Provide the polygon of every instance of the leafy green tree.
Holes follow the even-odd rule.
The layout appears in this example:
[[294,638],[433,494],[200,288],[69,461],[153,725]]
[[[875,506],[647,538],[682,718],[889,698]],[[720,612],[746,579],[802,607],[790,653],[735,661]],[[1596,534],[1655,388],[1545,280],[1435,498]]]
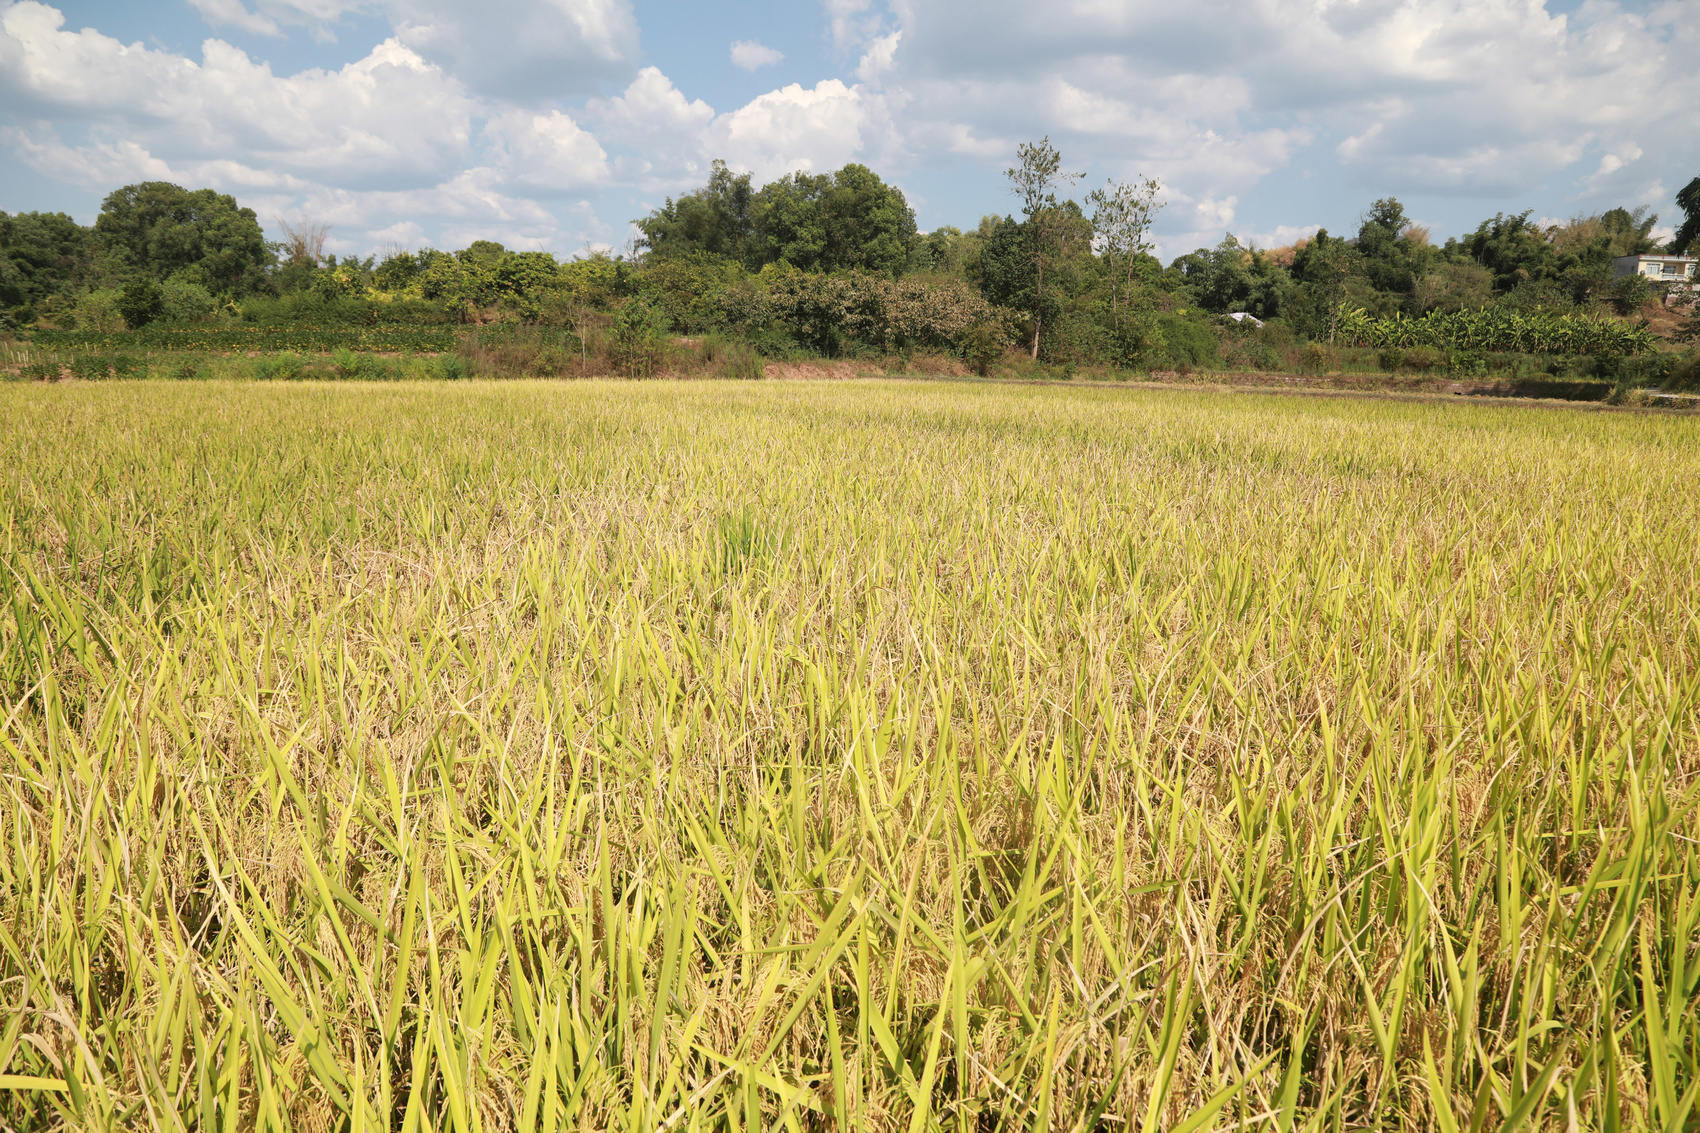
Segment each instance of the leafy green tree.
[[50,296],[68,292],[92,256],[92,232],[64,213],[22,213],[14,215],[0,212],[0,309],[26,307]]
[[692,255],[671,257],[646,265],[636,284],[638,293],[667,315],[672,329],[681,334],[702,333],[716,328],[720,321],[719,297],[745,276],[742,266],[724,258],[697,253]]
[[418,270],[416,282],[422,297],[427,300],[457,303],[464,300],[464,267],[454,254],[426,247],[417,254]]
[[577,307],[607,308],[618,298],[634,294],[632,266],[603,252],[599,252],[589,256],[572,260],[562,265],[560,271],[565,298]]
[[133,280],[124,287],[117,299],[116,308],[130,330],[138,330],[163,317],[166,312],[165,294],[159,284],[151,279],[143,277]]
[[1044,269],[1061,256],[1069,218],[1059,204],[1056,192],[1078,181],[1081,174],[1062,170],[1060,154],[1046,136],[1038,143],[1023,143],[1018,146],[1018,165],[1005,170],[1010,190],[1020,200],[1025,219],[1026,255],[1032,267],[1034,280],[1033,326],[1031,356],[1038,359],[1044,320]]
[[1681,254],[1700,247],[1700,176],[1692,180],[1677,194],[1676,203],[1686,216],[1669,246],[1672,253]]
[[1256,249],[1243,246],[1231,233],[1213,249],[1199,249],[1174,261],[1171,267],[1177,271],[1194,304],[1204,310],[1219,314],[1244,311],[1262,319],[1279,317],[1292,284],[1290,277]]
[[62,313],[56,312],[54,318],[55,324],[65,328],[67,322],[76,329],[108,334],[122,332],[127,326],[119,308],[121,293],[109,288],[96,288],[78,295],[73,303]]
[[1162,187],[1155,178],[1128,182],[1110,182],[1107,186],[1093,190],[1088,198],[1094,209],[1091,220],[1094,242],[1105,269],[1110,291],[1109,302],[1113,325],[1119,329],[1126,308],[1131,303],[1140,266],[1148,258],[1153,246],[1147,238],[1154,216],[1165,206],[1156,199]]
[[498,242],[483,239],[473,241],[468,247],[455,253],[456,258],[464,265],[475,268],[491,268],[501,262],[508,252],[504,245]]
[[782,260],[805,271],[859,270],[895,274],[906,265],[917,239],[916,218],[900,190],[886,184],[867,166],[851,164],[830,175],[793,174],[766,185],[755,198],[753,210],[754,245],[745,261],[753,268]]
[[203,322],[214,318],[218,309],[218,302],[203,286],[172,277],[160,285],[162,308],[159,318],[164,321],[180,324]]
[[1646,206],[1641,206],[1632,211],[1620,207],[1609,210],[1598,218],[1604,239],[1606,258],[1645,254],[1656,250],[1658,242],[1651,238],[1651,230],[1657,225],[1658,215],[1650,212]]
[[468,264],[464,278],[464,285],[472,301],[481,307],[495,306],[518,315],[524,321],[535,321],[549,295],[561,287],[560,267],[552,254],[545,252],[508,252],[494,253],[489,249],[502,247],[487,241],[479,241],[458,255]]
[[388,292],[403,291],[416,283],[422,269],[420,258],[404,249],[387,255],[374,271],[374,284],[378,289]]
[[953,226],[944,225],[918,237],[912,250],[906,271],[969,279],[976,267],[981,241],[978,233],[965,233]]
[[612,321],[612,335],[615,352],[624,371],[631,377],[648,377],[665,346],[668,324],[666,314],[642,297],[628,300],[615,310]]
[[707,185],[665,205],[635,223],[643,234],[639,243],[653,261],[703,254],[735,260],[753,272],[768,264],[782,262],[806,271],[862,270],[897,274],[906,266],[918,241],[914,215],[902,193],[865,166],[851,163],[833,174],[793,173],[754,191],[749,174],[733,175],[723,161],[715,162]]
[[1440,258],[1440,252],[1427,243],[1426,231],[1419,239],[1413,238],[1413,226],[1396,198],[1384,198],[1374,202],[1361,220],[1357,242],[1357,251],[1362,260],[1363,275],[1371,287],[1380,292],[1407,297],[1414,294],[1418,282]]
[[1484,222],[1461,243],[1462,249],[1476,262],[1492,273],[1495,292],[1506,292],[1524,280],[1550,278],[1558,275],[1561,267],[1556,250],[1540,229],[1529,220],[1533,210],[1528,210],[1510,217],[1502,213]]
[[[983,219],[979,230],[982,246],[976,266],[976,277],[983,297],[994,305],[1026,313],[1030,318],[1044,301],[1050,305],[1042,314],[1050,317],[1047,321],[1060,317],[1061,305],[1054,293],[1042,300],[1037,290],[1035,266],[1031,254],[1031,243],[1024,224],[1009,217],[988,217]],[[1032,332],[1030,327],[1026,336],[1031,344]]]
[[749,173],[734,175],[724,161],[716,159],[713,163],[708,183],[702,188],[675,200],[668,198],[663,206],[634,223],[642,233],[639,246],[657,257],[703,253],[744,261],[752,232],[751,210],[754,194]]
[[1296,285],[1287,314],[1297,333],[1315,339],[1326,338],[1332,342],[1337,330],[1340,310],[1363,277],[1362,257],[1345,239],[1330,236],[1326,229],[1322,229],[1295,253],[1290,271]]
[[122,261],[130,271],[159,281],[174,274],[214,292],[245,294],[267,287],[266,271],[276,260],[252,209],[239,207],[233,197],[206,189],[191,191],[166,182],[145,182],[118,189],[106,198],[94,229],[99,244]]

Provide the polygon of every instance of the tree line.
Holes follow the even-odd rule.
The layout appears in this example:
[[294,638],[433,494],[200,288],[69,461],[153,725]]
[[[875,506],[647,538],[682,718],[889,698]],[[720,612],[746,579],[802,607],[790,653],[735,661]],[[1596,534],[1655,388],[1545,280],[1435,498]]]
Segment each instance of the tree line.
[[[1645,208],[1615,208],[1543,227],[1528,211],[1485,218],[1472,232],[1438,242],[1391,197],[1370,203],[1352,233],[1321,232],[1282,248],[1258,248],[1231,235],[1162,264],[1152,253],[1151,227],[1163,205],[1160,183],[1150,177],[1074,191],[1080,180],[1048,139],[1021,146],[1005,177],[1017,208],[965,230],[947,226],[922,233],[902,191],[859,163],[826,174],[794,173],[762,185],[716,161],[705,183],[637,219],[638,240],[629,256],[592,255],[569,260],[481,240],[453,252],[429,248],[340,260],[324,253],[324,225],[285,225],[285,241],[267,242],[256,215],[229,196],[152,181],[110,193],[92,227],[59,213],[0,214],[0,325],[118,332],[159,322],[517,323],[585,329],[615,320],[641,334],[722,334],[741,338],[769,356],[941,349],[984,361],[1014,346],[1042,362],[1139,368],[1208,364],[1226,351],[1244,365],[1281,344],[1337,340],[1345,313],[1382,320],[1469,311],[1601,316],[1634,312],[1648,297],[1645,279],[1613,280],[1614,256],[1700,248],[1700,177],[1677,195],[1683,223],[1665,250],[1651,236],[1658,219]],[[1253,336],[1219,316],[1247,314],[1266,325]]]

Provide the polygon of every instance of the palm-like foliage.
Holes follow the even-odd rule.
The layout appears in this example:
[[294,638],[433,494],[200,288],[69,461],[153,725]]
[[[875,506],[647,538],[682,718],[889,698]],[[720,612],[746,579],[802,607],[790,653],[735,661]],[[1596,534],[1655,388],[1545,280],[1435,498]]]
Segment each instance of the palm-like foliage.
[[1645,322],[1630,322],[1551,312],[1520,312],[1494,307],[1457,311],[1436,311],[1417,318],[1400,314],[1377,318],[1358,308],[1346,306],[1340,310],[1336,334],[1342,344],[1378,348],[1423,346],[1502,352],[1631,355],[1653,349],[1655,339]]

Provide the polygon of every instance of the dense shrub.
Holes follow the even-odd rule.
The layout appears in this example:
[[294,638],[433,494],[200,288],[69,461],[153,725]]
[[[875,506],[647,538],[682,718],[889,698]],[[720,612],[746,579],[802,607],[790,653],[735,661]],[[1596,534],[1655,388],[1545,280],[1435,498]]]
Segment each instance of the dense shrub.
[[252,368],[252,376],[257,380],[281,380],[286,381],[299,380],[306,376],[307,364],[303,357],[294,353],[281,353],[254,360]]
[[662,353],[669,327],[668,318],[664,311],[647,299],[641,297],[628,300],[614,311],[611,327],[611,337],[616,364],[623,373],[634,378],[651,376]]
[[460,315],[443,304],[420,299],[387,299],[341,294],[315,288],[297,291],[281,297],[255,296],[244,301],[239,309],[242,323],[268,327],[308,324],[321,327],[442,326],[460,322]]
[[1204,368],[1217,362],[1218,341],[1214,328],[1207,324],[1178,315],[1164,314],[1155,316],[1154,321],[1162,340],[1164,358],[1170,366],[1177,368]]
[[1633,389],[1670,388],[1683,357],[1668,351],[1634,357],[1604,356],[1588,360],[1589,376],[1599,380],[1613,382],[1619,389]]
[[1425,373],[1435,368],[1441,361],[1441,354],[1432,347],[1424,346],[1417,346],[1403,351],[1403,366],[1412,372]]
[[749,286],[730,289],[721,298],[722,323],[761,342],[764,334],[777,345],[792,344],[829,357],[868,352],[884,354],[914,350],[961,351],[970,327],[985,326],[985,333],[1008,342],[1011,316],[986,302],[966,282],[954,280],[891,279],[857,271],[827,275],[794,272],[776,275],[765,287]]
[[323,326],[304,323],[266,326],[210,323],[179,327],[154,322],[141,331],[112,333],[93,331],[36,331],[36,343],[53,349],[74,348],[184,351],[261,352],[285,351],[320,352],[341,349],[387,353],[435,353],[454,350],[459,339],[454,326],[385,325],[367,326]]
[[1331,372],[1337,368],[1338,362],[1335,352],[1323,343],[1313,342],[1303,347],[1300,353],[1299,365],[1301,372],[1309,374],[1322,374]]
[[961,335],[961,347],[963,358],[978,376],[984,377],[990,374],[991,366],[1005,353],[1007,346],[1003,333],[991,323],[977,322],[969,326]]
[[457,352],[459,360],[470,374],[478,376],[513,376],[526,375],[544,377],[582,375],[599,370],[605,373],[609,366],[603,340],[599,335],[595,348],[590,348],[580,335],[552,328],[507,326],[484,328],[468,333],[461,341]]
[[1485,376],[1489,371],[1489,359],[1484,351],[1477,349],[1453,349],[1445,352],[1444,361],[1447,374],[1454,377],[1472,377]]
[[711,336],[701,343],[701,361],[713,376],[734,380],[757,380],[766,377],[765,364],[760,354],[748,343]]

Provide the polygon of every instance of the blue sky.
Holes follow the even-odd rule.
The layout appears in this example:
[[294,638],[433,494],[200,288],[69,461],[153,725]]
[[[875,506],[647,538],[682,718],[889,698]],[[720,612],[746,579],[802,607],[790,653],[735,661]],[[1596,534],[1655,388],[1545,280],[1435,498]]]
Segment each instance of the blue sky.
[[61,210],[90,221],[106,191],[137,180],[164,179],[231,192],[277,234],[279,217],[331,223],[334,250],[358,253],[487,239],[560,253],[626,245],[632,217],[699,183],[716,156],[765,180],[797,168],[825,171],[860,160],[905,189],[924,229],[1012,210],[1000,176],[1018,142],[1049,134],[1086,188],[1109,177],[1157,176],[1167,189],[1157,237],[1165,257],[1235,234],[1268,247],[1324,227],[1349,231],[1371,199],[1394,194],[1441,239],[1502,210],[1555,218],[1645,204],[1671,219],[1674,192],[1700,171],[1700,0],[1203,0],[1183,6],[1155,0],[802,0],[789,4],[640,0],[186,0],[154,2],[0,0],[0,210]]

